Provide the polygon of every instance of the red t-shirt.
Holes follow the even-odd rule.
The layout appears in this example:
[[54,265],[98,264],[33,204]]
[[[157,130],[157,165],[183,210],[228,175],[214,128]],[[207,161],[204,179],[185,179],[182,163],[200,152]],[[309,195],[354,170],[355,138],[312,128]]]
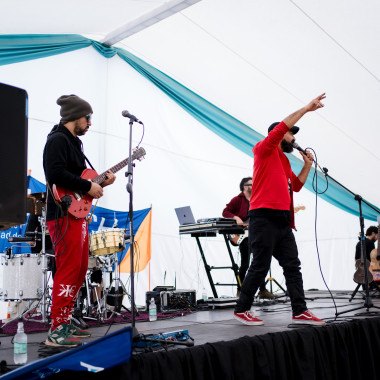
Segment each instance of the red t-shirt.
[[[266,138],[255,145],[253,149],[254,161],[253,177],[252,178],[253,183],[252,192],[250,200],[250,210],[265,208],[281,210],[291,210],[291,227],[294,228],[294,213],[292,192],[299,192],[304,185],[293,172],[291,168],[289,160],[278,146],[289,129],[283,121],[270,132]],[[291,185],[291,191],[289,191],[289,180]]]

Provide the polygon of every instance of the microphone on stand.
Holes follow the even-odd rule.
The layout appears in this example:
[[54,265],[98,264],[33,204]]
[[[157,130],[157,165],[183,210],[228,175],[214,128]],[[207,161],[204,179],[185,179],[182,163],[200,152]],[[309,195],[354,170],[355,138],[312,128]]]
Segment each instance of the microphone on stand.
[[136,122],[142,124],[143,124],[142,121],[141,121],[135,116],[131,114],[126,110],[123,110],[122,112],[122,116],[125,117],[129,118],[131,121]]

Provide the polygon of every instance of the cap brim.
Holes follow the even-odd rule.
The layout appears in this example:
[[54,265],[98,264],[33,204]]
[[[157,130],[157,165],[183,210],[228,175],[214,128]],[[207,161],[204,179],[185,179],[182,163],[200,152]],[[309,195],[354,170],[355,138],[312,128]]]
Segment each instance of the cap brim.
[[294,136],[299,130],[299,127],[295,126],[294,125],[291,129],[290,127],[290,133],[291,131]]

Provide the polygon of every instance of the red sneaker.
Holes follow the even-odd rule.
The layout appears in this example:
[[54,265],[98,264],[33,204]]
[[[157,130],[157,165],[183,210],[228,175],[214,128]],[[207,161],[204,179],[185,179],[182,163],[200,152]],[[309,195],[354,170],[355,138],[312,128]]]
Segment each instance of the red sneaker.
[[292,323],[295,324],[315,325],[319,326],[324,325],[327,323],[313,315],[310,311],[307,310],[302,313],[296,316],[292,316]]
[[255,317],[253,312],[249,311],[247,311],[239,313],[234,313],[233,317],[237,320],[244,324],[249,325],[262,325],[265,323],[260,319]]

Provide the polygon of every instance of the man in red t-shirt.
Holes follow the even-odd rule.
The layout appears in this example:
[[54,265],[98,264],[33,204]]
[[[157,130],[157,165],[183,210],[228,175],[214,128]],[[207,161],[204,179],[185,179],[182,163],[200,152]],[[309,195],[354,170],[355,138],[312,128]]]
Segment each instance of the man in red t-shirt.
[[293,149],[292,142],[295,141],[294,134],[298,129],[295,125],[305,114],[323,107],[322,101],[326,94],[322,94],[300,109],[287,117],[280,123],[273,123],[268,130],[268,136],[262,141],[256,144],[253,149],[254,159],[254,169],[252,178],[253,186],[250,200],[249,223],[249,236],[253,259],[242,286],[240,296],[235,307],[234,318],[247,325],[261,325],[265,323],[255,316],[250,310],[255,293],[267,274],[273,255],[282,267],[292,308],[292,323],[300,324],[323,325],[324,321],[316,317],[308,310],[306,305],[297,247],[292,230],[294,224],[293,191],[300,191],[306,180],[313,162],[313,157],[310,152],[300,153],[304,161],[304,165],[297,177],[293,172],[288,159],[284,153],[291,153]]
[[[228,203],[223,211],[222,216],[226,218],[232,218],[236,220],[237,224],[241,225],[248,224],[248,219],[249,203],[252,191],[252,177],[244,177],[241,181],[239,186],[241,193],[235,197]],[[237,285],[238,291],[236,296],[240,295],[241,284],[243,281],[249,265],[250,251],[248,238],[246,237],[239,243],[239,248],[241,259],[241,263],[238,274],[240,281]],[[267,298],[271,299],[275,297],[272,293],[267,290],[265,286],[265,281],[259,286],[259,292],[258,294],[259,298]]]

